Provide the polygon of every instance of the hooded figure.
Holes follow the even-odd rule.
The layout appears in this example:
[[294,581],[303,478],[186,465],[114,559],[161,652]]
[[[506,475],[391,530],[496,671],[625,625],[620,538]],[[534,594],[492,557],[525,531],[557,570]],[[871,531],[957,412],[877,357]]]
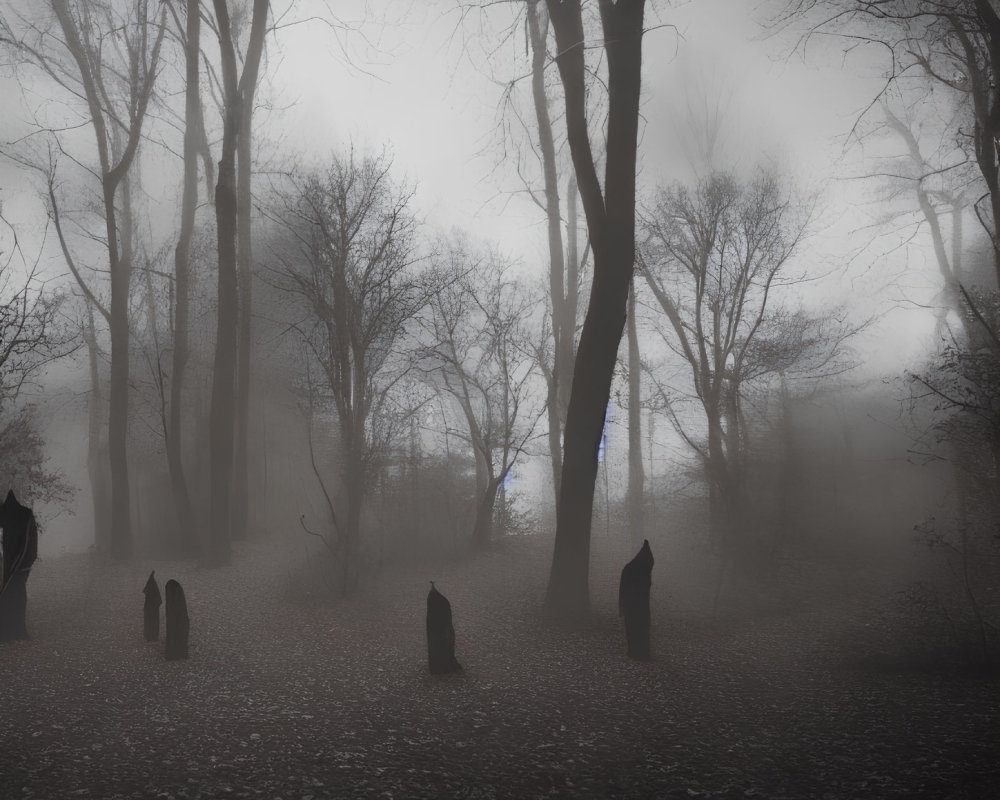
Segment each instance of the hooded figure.
[[651,625],[650,602],[651,572],[655,562],[647,539],[644,544],[635,557],[622,569],[619,591],[619,612],[624,618],[627,639],[628,655],[636,659],[650,659],[650,629]]
[[143,590],[145,596],[144,609],[144,637],[146,641],[158,641],[160,624],[159,611],[162,601],[161,594],[155,578],[155,571],[152,571]]
[[188,655],[189,620],[184,592],[180,584],[175,580],[170,580],[165,584],[166,606],[166,621],[165,656],[166,660],[175,660],[186,659]]
[[2,530],[0,541],[0,555],[2,559],[2,572],[0,576],[0,641],[29,638],[26,626],[26,584],[30,570],[37,556],[37,527],[32,510],[20,504],[11,489],[0,509],[0,526]]
[[440,674],[461,671],[461,667],[457,661],[454,654],[455,634],[452,622],[451,604],[446,597],[435,589],[433,581],[427,597],[427,608],[426,623],[429,669],[432,674]]

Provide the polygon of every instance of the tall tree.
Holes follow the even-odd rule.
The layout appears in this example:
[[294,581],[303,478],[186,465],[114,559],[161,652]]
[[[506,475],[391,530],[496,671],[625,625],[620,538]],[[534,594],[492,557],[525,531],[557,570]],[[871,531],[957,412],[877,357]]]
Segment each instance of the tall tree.
[[566,189],[567,215],[564,244],[562,224],[556,142],[551,119],[550,99],[546,90],[545,71],[548,59],[549,16],[541,0],[528,0],[526,7],[531,60],[531,81],[532,99],[535,115],[538,150],[544,183],[544,200],[537,201],[546,214],[549,257],[549,284],[552,349],[551,363],[542,365],[548,385],[547,406],[549,429],[549,446],[555,496],[559,496],[562,466],[562,434],[568,407],[572,379],[579,285],[576,215],[577,188],[575,178],[570,175]]
[[626,500],[629,532],[633,545],[639,546],[645,538],[644,525],[644,475],[641,432],[641,375],[642,371],[636,310],[636,287],[634,278],[629,292],[627,326],[628,348],[628,360],[627,365],[628,387],[627,401],[628,411],[628,483]]
[[745,489],[747,441],[744,407],[748,386],[765,379],[806,374],[814,378],[843,371],[842,345],[857,328],[842,324],[835,314],[819,319],[784,305],[781,288],[801,283],[804,276],[790,264],[807,229],[809,207],[795,201],[775,176],[763,171],[743,183],[724,173],[709,174],[692,189],[677,185],[658,192],[652,212],[641,214],[642,242],[638,252],[642,275],[666,320],[666,344],[682,357],[702,422],[695,430],[670,402],[666,408],[677,431],[701,460],[709,490],[711,527],[716,545],[728,556],[745,544],[753,526],[747,524]]
[[594,262],[594,275],[588,307],[578,347],[564,437],[564,452],[554,552],[546,598],[547,613],[565,620],[581,620],[589,614],[589,571],[590,537],[599,447],[619,345],[625,325],[627,299],[632,277],[635,252],[635,197],[638,120],[641,80],[644,0],[600,0],[599,5],[607,67],[608,112],[607,117],[605,179],[603,189],[598,175],[589,133],[586,94],[585,34],[580,0],[547,0],[557,46],[556,61],[564,91],[568,141],[587,222]]
[[[201,17],[199,0],[187,0],[182,40],[185,58],[185,123],[183,149],[183,181],[180,224],[174,262],[174,281],[175,285],[172,364],[170,388],[169,415],[165,436],[168,465],[178,526],[178,546],[183,553],[190,553],[195,546],[195,517],[182,459],[184,382],[189,355],[189,330],[191,275],[190,253],[198,198],[198,165],[204,128],[200,91],[200,31]],[[175,14],[175,22],[180,30],[180,21]]]
[[386,444],[380,431],[392,392],[405,372],[395,352],[406,325],[426,302],[426,291],[412,271],[416,260],[416,222],[409,210],[412,192],[393,184],[390,160],[385,156],[356,159],[353,153],[347,158],[336,158],[327,169],[296,177],[292,191],[285,193],[275,214],[287,242],[275,255],[281,264],[282,286],[302,299],[301,318],[291,322],[325,377],[320,398],[337,413],[341,502],[328,501],[335,530],[333,538],[341,594],[353,594],[359,581],[362,510],[377,471],[377,459]]
[[[241,538],[247,534],[249,503],[249,466],[248,449],[252,352],[253,259],[252,236],[252,125],[256,91],[259,81],[260,57],[250,58],[248,53],[241,82],[242,86],[240,133],[237,148],[237,261],[239,292],[239,328],[237,344],[235,436],[233,490],[233,516],[232,523],[234,535]],[[251,46],[254,40],[251,31]]]
[[239,74],[231,18],[226,0],[213,0],[222,67],[223,135],[215,197],[218,243],[218,311],[209,424],[210,428],[211,510],[210,556],[213,562],[219,564],[228,562],[232,532],[232,506],[236,404],[236,374],[238,349],[239,299],[237,264],[238,208],[236,160],[241,138],[250,134],[242,128],[246,116],[245,105],[251,105],[261,59],[269,5],[268,0],[254,0],[250,34],[242,70]]
[[19,36],[9,18],[2,19],[3,39],[36,65],[65,90],[85,103],[87,120],[95,135],[102,205],[111,290],[109,308],[96,303],[96,295],[74,263],[60,222],[54,175],[49,176],[49,203],[67,262],[85,294],[99,307],[109,326],[111,342],[108,442],[111,479],[110,551],[115,558],[126,558],[131,554],[130,495],[127,453],[129,389],[129,331],[128,308],[131,274],[129,230],[119,223],[119,190],[125,183],[139,148],[146,114],[154,88],[165,27],[165,11],[151,18],[149,0],[143,0],[124,9],[119,4],[107,1],[73,5],[66,0],[49,0],[58,28],[59,49],[52,47],[50,34],[33,23],[26,23],[27,34]]

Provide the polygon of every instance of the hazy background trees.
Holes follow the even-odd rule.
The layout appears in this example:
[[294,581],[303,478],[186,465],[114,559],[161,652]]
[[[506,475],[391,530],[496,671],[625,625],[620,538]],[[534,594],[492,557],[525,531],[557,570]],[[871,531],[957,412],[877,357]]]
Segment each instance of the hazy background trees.
[[466,425],[460,435],[472,449],[475,462],[476,508],[472,539],[477,546],[486,547],[493,538],[498,496],[518,458],[530,447],[541,413],[536,363],[532,357],[533,326],[538,320],[536,299],[512,273],[512,267],[497,253],[478,254],[464,242],[453,240],[445,244],[427,313],[420,317],[426,343],[419,352],[421,366],[428,382],[439,392],[443,391],[460,409]]
[[[910,542],[914,523],[983,565],[993,542],[1000,445],[991,397],[996,341],[996,180],[992,43],[999,27],[988,2],[960,3],[950,15],[928,2],[912,17],[903,3],[804,2],[769,6],[781,23],[757,49],[777,52],[819,31],[875,42],[882,49],[855,68],[877,76],[826,162],[804,165],[781,150],[783,131],[764,144],[746,121],[765,100],[740,101],[721,76],[683,76],[696,57],[670,26],[702,12],[640,2],[486,4],[463,9],[447,40],[458,63],[453,91],[476,86],[465,127],[423,113],[435,88],[424,84],[392,113],[409,115],[405,135],[384,142],[382,103],[298,103],[293,95],[363,84],[374,99],[395,52],[350,61],[396,27],[339,23],[325,7],[264,2],[52,3],[3,6],[2,37],[17,114],[3,147],[5,169],[42,198],[55,235],[38,243],[38,265],[12,264],[10,308],[48,320],[31,349],[37,382],[85,396],[88,452],[95,541],[103,551],[170,554],[225,563],[242,537],[307,551],[332,594],[351,594],[388,559],[442,556],[495,546],[513,533],[555,534],[546,608],[560,619],[581,620],[588,614],[592,535],[603,535],[623,552],[649,537],[655,551],[690,559],[714,590],[732,563],[760,590],[793,559],[856,557],[879,537]],[[901,306],[927,306],[911,339],[918,361],[894,363],[871,330]],[[10,429],[38,465],[43,409],[17,395]],[[931,526],[908,509],[944,458],[952,471]],[[321,71],[290,67],[320,29],[342,62]],[[965,596],[980,619],[989,619],[975,564],[965,559]],[[900,486],[890,514],[878,509],[878,481]],[[455,210],[466,183],[496,198]],[[475,160],[448,153],[457,135],[474,140]],[[72,349],[79,355],[45,372],[52,359]],[[874,379],[881,369],[896,380],[891,392]],[[310,141],[288,125],[320,131]],[[840,57],[836,38],[820,52]]]
[[366,156],[351,153],[333,159],[328,168],[290,178],[291,189],[282,193],[275,215],[286,243],[274,255],[282,266],[283,288],[302,297],[302,317],[289,322],[314,357],[324,382],[308,388],[319,393],[309,407],[329,405],[337,416],[343,498],[340,514],[332,502],[330,510],[343,591],[349,594],[357,585],[362,509],[374,480],[377,460],[387,443],[380,429],[391,410],[388,397],[408,369],[398,351],[409,322],[426,301],[426,289],[417,278],[416,222],[409,209],[412,191],[395,183],[388,155]]

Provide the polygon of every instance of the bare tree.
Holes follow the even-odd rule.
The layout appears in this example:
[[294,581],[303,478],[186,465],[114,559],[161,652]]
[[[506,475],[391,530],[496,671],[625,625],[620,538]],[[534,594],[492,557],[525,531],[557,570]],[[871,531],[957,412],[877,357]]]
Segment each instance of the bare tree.
[[509,273],[509,264],[495,253],[478,256],[460,242],[453,242],[445,254],[447,264],[434,282],[442,287],[433,295],[421,322],[430,342],[421,349],[421,364],[430,382],[453,398],[466,422],[466,435],[476,462],[476,512],[472,539],[477,547],[487,546],[492,539],[498,494],[515,463],[530,443],[543,408],[533,402],[536,365],[531,354],[529,322],[537,303]]
[[[109,400],[109,457],[111,469],[111,552],[118,559],[131,554],[130,497],[127,452],[129,362],[128,304],[131,270],[127,238],[130,234],[119,223],[118,191],[125,182],[138,150],[146,115],[155,82],[164,32],[164,10],[157,21],[147,0],[123,8],[110,0],[73,6],[66,0],[49,0],[55,19],[56,33],[24,17],[0,19],[3,40],[42,71],[72,97],[84,101],[87,121],[96,136],[97,168],[91,172],[100,182],[111,290],[109,307],[102,306],[74,262],[60,220],[54,174],[48,181],[50,209],[69,266],[84,292],[106,318],[111,334],[111,374]],[[59,131],[49,131],[59,142]]]
[[0,255],[5,256],[0,266],[0,466],[0,479],[22,496],[33,500],[61,502],[70,498],[73,492],[59,472],[47,466],[36,410],[30,399],[40,389],[38,381],[47,366],[75,351],[80,343],[72,327],[64,317],[67,296],[62,292],[50,290],[40,278],[39,264],[45,236],[37,257],[32,260],[26,258],[14,228],[4,219],[0,207],[0,220],[13,236],[12,246],[0,239]]
[[[242,70],[239,74],[230,12],[226,0],[213,0],[215,23],[220,48],[224,116],[222,146],[215,197],[218,238],[218,312],[210,416],[211,504],[211,528],[210,551],[213,563],[228,562],[231,538],[234,460],[234,420],[237,414],[236,392],[239,316],[238,261],[238,234],[240,230],[249,235],[248,217],[240,217],[237,169],[237,152],[244,154],[248,162],[250,130],[244,127],[251,112],[256,87],[269,7],[269,0],[254,0],[250,34]],[[244,174],[241,170],[241,176],[249,192],[249,163]]]
[[562,438],[572,382],[579,295],[580,267],[577,244],[576,215],[577,188],[575,177],[569,176],[566,189],[567,213],[564,242],[559,186],[559,170],[557,162],[557,146],[552,124],[552,103],[546,87],[545,71],[549,58],[547,43],[549,26],[548,14],[541,0],[528,0],[526,4],[528,37],[531,59],[531,90],[536,124],[537,150],[544,182],[544,199],[534,198],[546,214],[549,256],[549,287],[552,346],[551,365],[544,364],[544,372],[548,385],[547,405],[549,428],[549,445],[555,495],[558,501],[562,467]]
[[594,272],[589,304],[578,347],[564,435],[563,461],[554,552],[546,598],[547,612],[565,620],[580,620],[589,614],[589,570],[590,536],[599,446],[624,322],[635,253],[635,193],[638,116],[641,79],[644,0],[602,0],[599,4],[607,72],[608,106],[604,187],[598,177],[588,122],[586,86],[585,34],[580,0],[547,0],[557,48],[556,61],[564,91],[568,140],[587,223],[594,260]]
[[641,386],[642,364],[640,351],[637,318],[635,277],[629,293],[627,325],[628,349],[627,374],[628,380],[627,404],[628,408],[628,482],[626,502],[630,538],[634,546],[640,546],[645,537],[644,524],[644,484],[645,478],[642,458],[641,417]]
[[174,261],[173,346],[170,382],[169,418],[165,428],[166,451],[179,532],[179,545],[182,552],[191,553],[196,546],[194,510],[183,465],[183,407],[185,374],[190,354],[189,333],[191,278],[191,248],[198,198],[198,165],[205,133],[200,93],[200,36],[201,12],[199,0],[187,0],[184,24],[171,6],[175,24],[182,42],[185,59],[185,103],[183,157],[183,182],[180,221]]
[[760,170],[754,178],[744,183],[718,172],[701,179],[693,190],[678,185],[659,192],[650,210],[641,215],[642,243],[638,251],[641,273],[667,323],[664,341],[682,360],[690,375],[690,393],[700,408],[702,425],[693,428],[677,411],[678,388],[671,392],[656,382],[672,424],[701,461],[709,487],[711,524],[714,541],[728,554],[741,545],[740,532],[744,530],[746,438],[744,404],[749,387],[770,377],[800,375],[816,378],[844,370],[843,344],[855,330],[833,314],[820,319],[785,306],[780,289],[802,281],[803,275],[792,271],[790,263],[806,231],[809,215],[772,174]]
[[332,504],[341,591],[347,595],[357,589],[362,509],[374,476],[376,458],[384,443],[379,419],[405,369],[396,350],[407,323],[426,302],[426,292],[415,274],[417,223],[408,209],[413,193],[394,184],[388,156],[356,158],[353,151],[347,158],[335,158],[327,169],[295,177],[292,190],[284,192],[274,216],[279,221],[287,244],[277,255],[282,265],[280,284],[304,300],[301,317],[291,322],[326,378],[321,392],[335,410],[338,423],[343,504]]
[[800,41],[804,43],[821,34],[843,38],[845,50],[871,45],[887,56],[884,85],[855,123],[850,135],[860,137],[866,115],[893,91],[905,98],[932,100],[929,90],[933,87],[947,91],[966,109],[966,122],[954,132],[976,164],[986,191],[972,205],[994,246],[994,274],[1000,282],[1000,155],[995,144],[1000,133],[1000,90],[996,78],[1000,71],[1000,17],[991,0],[878,0],[789,0],[773,22],[780,27],[805,22],[807,30]]

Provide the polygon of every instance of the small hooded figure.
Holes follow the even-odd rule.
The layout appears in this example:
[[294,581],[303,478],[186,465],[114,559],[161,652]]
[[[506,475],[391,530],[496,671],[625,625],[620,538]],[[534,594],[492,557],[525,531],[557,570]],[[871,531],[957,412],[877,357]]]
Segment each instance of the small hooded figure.
[[650,602],[651,572],[655,562],[647,539],[636,556],[622,569],[619,591],[619,612],[624,618],[627,641],[627,652],[630,657],[636,659],[650,659],[650,629],[651,625]]
[[37,556],[37,526],[32,510],[20,504],[11,489],[0,507],[0,526],[2,530],[0,537],[0,550],[2,566],[0,573],[0,641],[29,639],[26,624],[26,583],[32,566]]
[[427,597],[427,608],[426,623],[429,669],[432,674],[442,674],[461,671],[461,667],[457,661],[454,654],[455,634],[452,622],[452,612],[450,603],[447,598],[436,589],[433,582]]
[[160,620],[159,615],[162,600],[160,591],[155,578],[155,571],[152,570],[143,590],[145,596],[144,607],[144,640],[149,641],[157,641],[159,637]]
[[184,592],[180,584],[175,580],[170,580],[165,584],[166,606],[166,621],[165,656],[166,660],[175,660],[186,659],[188,655],[189,620]]

